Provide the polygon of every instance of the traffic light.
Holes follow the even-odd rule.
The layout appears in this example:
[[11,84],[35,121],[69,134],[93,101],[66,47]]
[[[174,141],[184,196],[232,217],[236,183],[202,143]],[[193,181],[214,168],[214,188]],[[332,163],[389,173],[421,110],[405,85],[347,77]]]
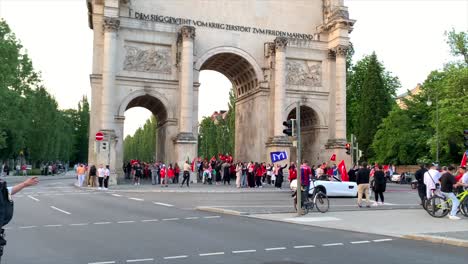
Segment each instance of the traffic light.
[[348,143],[347,142],[345,146],[346,150],[346,154],[350,155],[351,153],[351,145]]
[[101,141],[100,144],[100,150],[101,152],[105,152],[108,151],[108,142],[106,141]]
[[463,131],[464,135],[464,146],[467,147],[468,147],[468,129],[467,129]]
[[283,126],[287,127],[283,130],[283,134],[284,134],[288,136],[294,136],[295,134],[295,119],[290,119],[288,120],[283,122]]

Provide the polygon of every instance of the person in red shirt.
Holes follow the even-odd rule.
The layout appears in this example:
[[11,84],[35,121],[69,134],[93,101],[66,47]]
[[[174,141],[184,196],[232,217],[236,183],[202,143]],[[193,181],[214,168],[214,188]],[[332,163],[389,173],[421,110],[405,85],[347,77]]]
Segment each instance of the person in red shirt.
[[263,167],[263,164],[260,164],[256,163],[255,166],[255,180],[256,188],[262,188],[262,183],[261,181],[263,174],[264,169],[266,172],[266,168]]
[[289,182],[293,181],[293,180],[297,179],[297,170],[295,165],[294,162],[291,162],[291,165],[289,167],[289,174],[288,178]]
[[173,181],[174,175],[174,170],[171,163],[170,165],[169,163],[169,166],[167,170],[167,175],[169,179]]
[[174,166],[174,176],[173,183],[177,183],[179,182],[180,168],[177,162],[176,162]]
[[167,170],[165,165],[162,165],[162,167],[160,171],[161,183],[161,187],[168,187],[167,180]]

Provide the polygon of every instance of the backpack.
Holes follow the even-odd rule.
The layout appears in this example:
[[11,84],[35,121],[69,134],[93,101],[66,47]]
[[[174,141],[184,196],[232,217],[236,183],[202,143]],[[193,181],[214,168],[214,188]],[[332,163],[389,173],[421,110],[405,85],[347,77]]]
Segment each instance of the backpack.
[[7,184],[5,181],[1,181],[0,184],[0,227],[2,227],[9,223],[13,216],[14,203],[13,202],[10,198],[10,196],[7,188]]

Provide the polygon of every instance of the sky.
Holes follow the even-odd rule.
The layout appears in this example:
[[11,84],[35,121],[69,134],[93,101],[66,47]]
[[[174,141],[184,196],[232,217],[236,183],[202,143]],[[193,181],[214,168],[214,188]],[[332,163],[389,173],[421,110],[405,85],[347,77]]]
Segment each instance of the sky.
[[[444,64],[455,59],[449,53],[449,48],[445,42],[444,31],[454,28],[458,31],[468,30],[468,0],[345,0],[345,5],[349,7],[350,18],[357,20],[350,37],[355,49],[354,62],[374,51],[387,70],[399,77],[402,87],[397,93],[402,93],[415,87],[417,83],[422,83],[431,71],[442,68]],[[35,69],[41,72],[44,85],[55,98],[62,109],[75,108],[83,95],[90,97],[91,90],[89,80],[92,62],[92,30],[88,28],[86,0],[0,0],[0,17],[5,19],[32,59]],[[202,71],[200,75],[199,119],[221,109],[227,109],[228,95],[231,84],[227,78],[217,72]],[[148,110],[141,108],[133,108],[126,111],[125,135],[132,134],[151,115]],[[295,0],[288,0],[293,4]]]

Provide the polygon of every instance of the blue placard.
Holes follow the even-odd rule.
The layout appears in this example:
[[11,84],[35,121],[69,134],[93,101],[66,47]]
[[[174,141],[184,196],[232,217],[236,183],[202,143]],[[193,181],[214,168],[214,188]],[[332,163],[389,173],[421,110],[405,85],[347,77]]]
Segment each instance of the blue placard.
[[271,161],[274,163],[280,161],[288,159],[288,156],[286,151],[279,151],[275,152],[270,152]]

